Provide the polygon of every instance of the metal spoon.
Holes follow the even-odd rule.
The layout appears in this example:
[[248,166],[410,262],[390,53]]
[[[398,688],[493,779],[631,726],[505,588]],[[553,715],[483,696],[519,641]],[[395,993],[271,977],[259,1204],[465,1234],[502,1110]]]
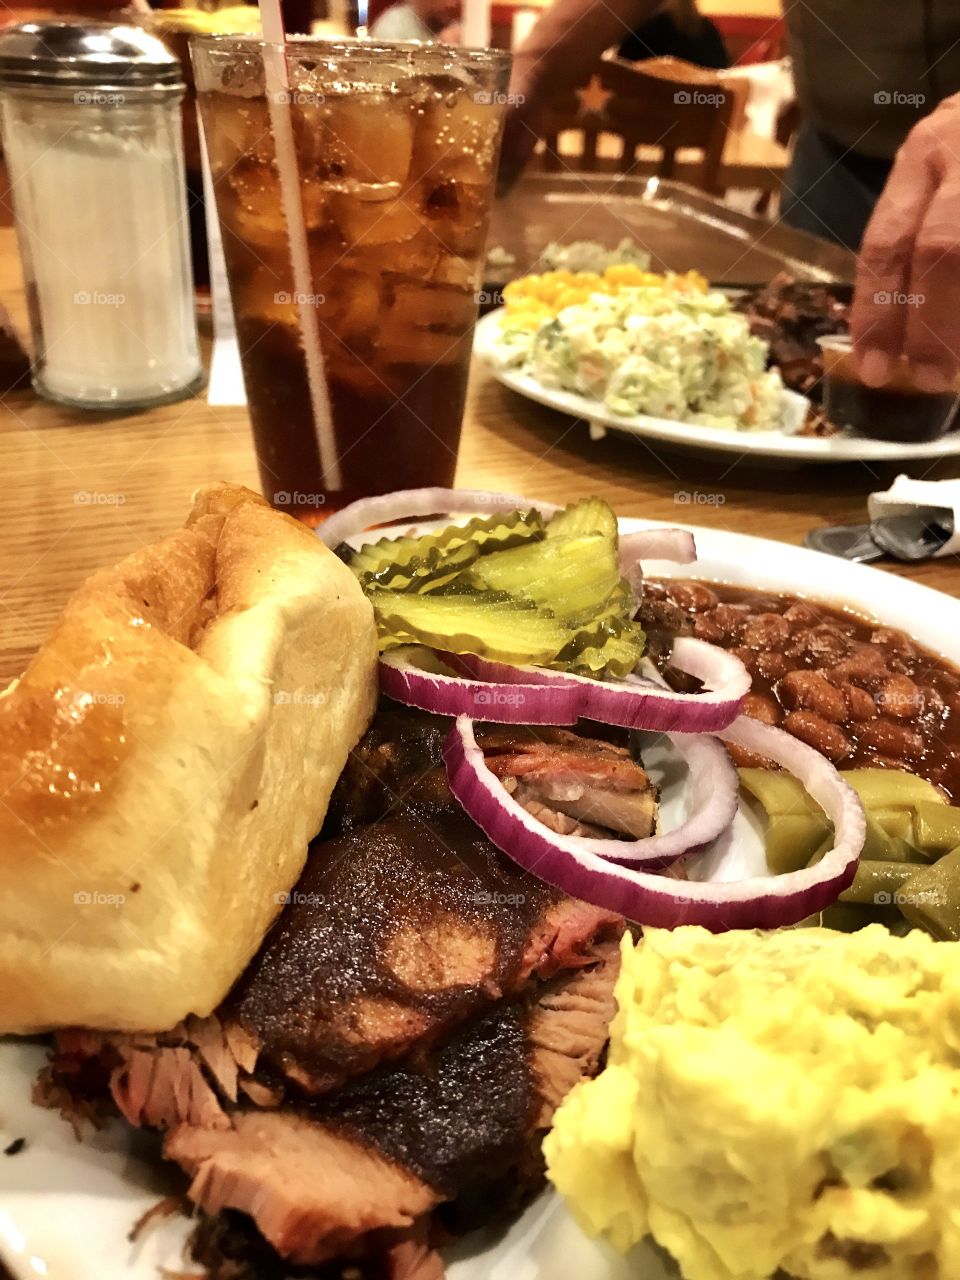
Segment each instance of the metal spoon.
[[872,538],[887,554],[900,561],[921,561],[933,555],[945,545],[954,534],[954,519],[952,510],[932,507],[920,507],[913,511],[901,514],[882,517],[872,522],[870,529]]
[[810,531],[805,538],[805,546],[858,563],[869,563],[888,555],[900,561],[919,561],[930,557],[954,535],[954,520],[952,510],[945,508],[919,507],[913,511],[879,518],[869,523],[826,527]]
[[882,558],[885,553],[878,545],[871,535],[869,523],[849,525],[829,526],[812,530],[805,535],[804,543],[808,548],[845,559],[857,563],[868,563]]

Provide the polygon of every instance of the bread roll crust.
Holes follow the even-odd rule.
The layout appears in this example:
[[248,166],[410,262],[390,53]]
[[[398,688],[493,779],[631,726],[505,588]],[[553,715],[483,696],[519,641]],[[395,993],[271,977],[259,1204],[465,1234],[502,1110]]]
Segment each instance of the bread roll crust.
[[185,528],[89,578],[74,595],[28,669],[0,698],[0,1032],[30,1032],[68,1025],[125,1030],[166,1030],[190,1012],[205,1016],[219,1003],[254,952],[298,877],[346,757],[366,727],[376,703],[376,632],[371,608],[351,572],[310,531],[241,487],[220,484],[199,490]]

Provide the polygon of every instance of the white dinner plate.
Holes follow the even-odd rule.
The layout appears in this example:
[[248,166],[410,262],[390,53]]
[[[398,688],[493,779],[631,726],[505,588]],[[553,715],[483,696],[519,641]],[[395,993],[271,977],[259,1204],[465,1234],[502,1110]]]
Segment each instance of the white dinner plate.
[[[132,1224],[161,1197],[184,1187],[177,1170],[157,1160],[158,1140],[118,1121],[79,1142],[56,1113],[33,1106],[30,1099],[32,1083],[46,1056],[42,1041],[0,1039],[0,1153],[18,1137],[26,1140],[19,1154],[0,1157],[0,1256],[17,1280],[158,1280],[158,1267],[187,1272],[181,1250],[190,1224],[180,1218],[154,1223],[132,1244],[127,1237]],[[853,564],[798,547],[726,532],[694,529],[700,554],[695,566],[649,563],[646,570],[788,592],[846,606],[908,632],[919,642],[960,666],[960,601],[882,571]],[[625,1260],[582,1236],[556,1196],[545,1192],[503,1236],[475,1233],[449,1252],[449,1280],[675,1280],[676,1270],[645,1244]],[[706,855],[715,874],[728,878],[757,871],[761,846],[742,818],[734,840]],[[665,824],[680,820],[679,785],[673,789],[667,757],[654,751],[643,757],[651,772],[665,782]],[[624,532],[651,526],[651,522],[623,520]]]
[[[643,439],[655,440],[675,445],[735,454],[751,458],[775,458],[806,462],[894,461],[912,459],[936,459],[960,454],[960,429],[934,441],[912,444],[886,442],[848,433],[825,438],[802,436],[783,431],[742,431],[717,428],[642,415],[625,416],[614,413],[598,400],[565,390],[544,387],[533,376],[501,366],[494,355],[501,311],[493,311],[482,318],[476,326],[474,352],[484,361],[497,381],[522,396],[573,417],[587,421],[593,434],[614,430]],[[786,392],[794,402],[804,400],[797,393]]]

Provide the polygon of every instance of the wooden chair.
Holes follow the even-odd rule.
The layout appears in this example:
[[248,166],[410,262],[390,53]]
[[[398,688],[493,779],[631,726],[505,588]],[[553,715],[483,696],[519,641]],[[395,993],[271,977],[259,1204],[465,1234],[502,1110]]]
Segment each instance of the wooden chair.
[[586,86],[552,104],[544,134],[543,169],[553,172],[565,169],[630,173],[650,172],[649,155],[641,156],[638,149],[654,148],[660,153],[654,171],[664,179],[676,176],[678,150],[693,148],[703,153],[695,183],[708,192],[719,192],[724,148],[729,133],[744,110],[735,86],[724,82],[721,75],[672,58],[651,59],[637,64],[609,56],[600,62]]
[[[800,107],[795,98],[783,105],[778,115],[775,130],[775,144],[791,154],[802,117]],[[758,214],[767,215],[770,211],[775,192],[768,189],[761,192],[756,202],[754,211]]]

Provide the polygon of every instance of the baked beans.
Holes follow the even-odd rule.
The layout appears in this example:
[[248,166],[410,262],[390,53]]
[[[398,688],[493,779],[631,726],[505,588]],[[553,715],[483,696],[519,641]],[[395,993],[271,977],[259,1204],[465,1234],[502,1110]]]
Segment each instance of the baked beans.
[[752,689],[744,704],[745,713],[789,732],[819,750],[841,768],[868,766],[908,769],[943,787],[953,803],[960,803],[960,672],[901,632],[828,605],[750,589],[662,578],[645,582],[640,619],[651,638],[650,651],[675,686],[690,688],[689,680],[672,680],[669,662],[670,639],[677,634],[692,634],[737,653],[752,676]]

